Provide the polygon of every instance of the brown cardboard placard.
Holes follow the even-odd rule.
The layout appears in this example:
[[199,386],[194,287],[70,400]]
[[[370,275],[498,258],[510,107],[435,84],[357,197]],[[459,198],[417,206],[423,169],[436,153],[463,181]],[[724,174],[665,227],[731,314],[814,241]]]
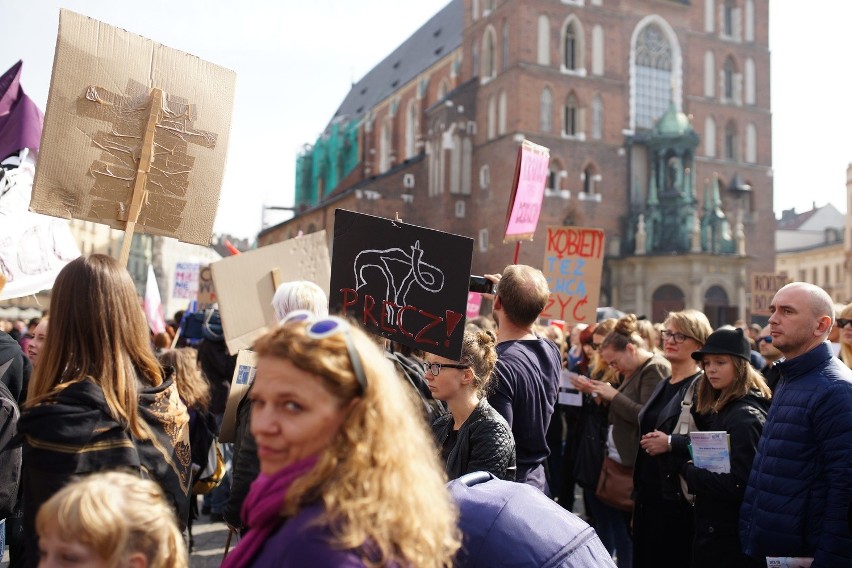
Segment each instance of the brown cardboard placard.
[[548,226],[547,231],[547,240],[542,271],[547,279],[551,295],[541,315],[543,317],[575,323],[594,323],[596,319],[596,311],[599,302],[604,252],[604,229],[569,226]]
[[[180,51],[65,9],[60,11],[60,23],[42,140],[29,210],[67,219],[74,218],[106,224],[114,228],[138,232],[174,237],[185,242],[209,245],[220,193],[228,146],[236,73]],[[149,119],[155,120],[150,168],[143,172],[144,138]],[[131,208],[134,197],[141,206],[138,219],[133,219]],[[145,178],[141,194],[133,189],[138,179]],[[158,106],[157,90],[163,93]]]
[[756,315],[769,316],[773,314],[769,309],[776,292],[790,281],[786,275],[781,274],[758,272],[751,273],[751,286],[750,307],[751,315]]
[[199,271],[197,301],[197,310],[202,311],[213,307],[218,301],[212,276],[210,265],[205,265],[200,267]]
[[233,443],[235,439],[235,429],[237,412],[239,403],[249,389],[254,379],[257,362],[257,356],[252,350],[239,350],[234,375],[232,379],[222,423],[219,434],[219,441],[225,443]]
[[317,284],[328,296],[331,266],[325,230],[306,235],[219,260],[210,264],[226,342],[231,355],[251,347],[255,339],[277,324],[271,302],[274,292],[274,270],[279,269],[280,281],[309,280]]

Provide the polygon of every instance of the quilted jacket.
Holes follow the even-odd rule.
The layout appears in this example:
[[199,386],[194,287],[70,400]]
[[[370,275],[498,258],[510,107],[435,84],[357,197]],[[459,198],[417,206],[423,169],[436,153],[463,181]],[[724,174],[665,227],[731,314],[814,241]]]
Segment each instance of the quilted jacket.
[[833,355],[829,344],[825,342],[808,352],[778,364],[781,375],[757,450],[740,514],[740,534],[744,552],[762,561],[766,556],[814,557],[812,568],[835,566],[849,567],[852,556],[852,538],[848,529],[847,509],[852,498],[852,371]]
[[[467,473],[479,471],[491,472],[498,478],[511,481],[515,479],[516,464],[515,443],[511,430],[503,417],[483,398],[459,430],[457,442],[448,455],[445,469],[449,479],[455,479]],[[454,425],[453,415],[447,414],[437,419],[431,427],[439,446],[443,444]]]

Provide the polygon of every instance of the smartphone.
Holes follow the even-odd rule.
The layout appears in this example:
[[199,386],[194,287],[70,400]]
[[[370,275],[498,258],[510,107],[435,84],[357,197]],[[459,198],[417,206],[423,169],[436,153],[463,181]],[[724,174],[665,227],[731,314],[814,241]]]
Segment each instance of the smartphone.
[[469,291],[488,294],[493,294],[494,290],[494,282],[483,276],[477,276],[471,275],[469,283]]

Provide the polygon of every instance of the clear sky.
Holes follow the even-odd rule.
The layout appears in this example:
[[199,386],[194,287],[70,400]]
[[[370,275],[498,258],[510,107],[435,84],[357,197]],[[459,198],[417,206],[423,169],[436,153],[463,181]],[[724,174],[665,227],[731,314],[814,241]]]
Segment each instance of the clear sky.
[[[215,230],[253,239],[261,227],[262,205],[292,205],[296,156],[304,144],[314,143],[347,93],[352,82],[357,81],[450,0],[243,0],[237,3],[220,0],[201,0],[132,2],[124,0],[32,0],[28,2],[3,2],[4,31],[0,36],[0,72],[23,58],[23,88],[43,110],[46,106],[60,7],[68,8],[237,71],[237,88],[226,172]],[[852,19],[852,2],[840,0],[810,0],[806,5],[788,0],[772,0],[770,11],[770,47],[772,54],[773,164],[776,212],[793,207],[800,212],[829,202],[845,212],[845,171],[852,158],[852,72],[848,71],[852,52],[852,36],[846,27]],[[271,212],[266,217],[268,224],[283,220],[287,214]]]

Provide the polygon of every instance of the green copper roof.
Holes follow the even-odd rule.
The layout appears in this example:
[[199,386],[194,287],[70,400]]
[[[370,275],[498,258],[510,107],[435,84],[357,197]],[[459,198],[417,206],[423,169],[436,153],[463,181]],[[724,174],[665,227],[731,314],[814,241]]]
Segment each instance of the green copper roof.
[[686,114],[677,111],[673,103],[672,103],[667,111],[657,122],[654,129],[655,133],[663,135],[674,136],[681,136],[693,130],[689,119]]

